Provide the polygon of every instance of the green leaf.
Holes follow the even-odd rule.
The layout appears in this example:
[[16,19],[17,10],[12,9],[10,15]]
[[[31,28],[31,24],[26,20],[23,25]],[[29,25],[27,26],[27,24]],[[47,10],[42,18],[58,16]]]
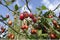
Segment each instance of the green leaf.
[[39,8],[35,8],[39,11],[42,9]]
[[42,10],[46,10],[47,9],[46,6],[42,5],[41,8]]
[[38,34],[37,32],[38,36],[40,36],[42,35],[42,30],[38,30]]
[[48,22],[51,22],[53,20],[49,18],[46,18],[47,23]]
[[7,19],[8,18],[4,18],[1,14],[0,16],[5,22]]
[[38,12],[38,16],[41,16],[42,14],[42,10],[40,8],[36,8],[36,9]]
[[6,19],[8,18],[3,18],[4,21],[8,20]]
[[42,23],[45,23],[46,19],[42,17],[41,20]]
[[47,34],[42,34],[42,36],[47,37],[49,35]]
[[18,9],[18,5],[16,3],[15,7],[15,11],[19,10]]
[[42,16],[42,11],[39,11],[38,16]]
[[45,17],[48,17],[49,13],[51,15],[55,15],[53,11],[50,10],[46,12],[42,15]]

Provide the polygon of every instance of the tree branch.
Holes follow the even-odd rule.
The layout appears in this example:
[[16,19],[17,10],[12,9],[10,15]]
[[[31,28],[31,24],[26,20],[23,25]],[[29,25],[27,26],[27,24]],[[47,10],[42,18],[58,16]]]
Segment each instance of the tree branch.
[[26,5],[29,11],[31,12],[31,11],[28,5],[28,0],[26,0]]
[[8,6],[3,4],[2,2],[1,5],[2,5],[8,9],[8,10],[13,12],[16,13],[15,11],[11,10]]
[[7,10],[9,10],[13,12],[14,12],[14,11],[10,9],[7,5],[1,4],[2,5],[7,8],[9,9]]
[[59,9],[60,4],[53,10],[54,12],[58,7]]
[[11,27],[7,24],[1,19],[0,18],[0,22],[1,22],[6,25],[8,25],[8,27],[9,27],[18,34],[21,35],[22,35],[22,34],[18,32],[13,28]]

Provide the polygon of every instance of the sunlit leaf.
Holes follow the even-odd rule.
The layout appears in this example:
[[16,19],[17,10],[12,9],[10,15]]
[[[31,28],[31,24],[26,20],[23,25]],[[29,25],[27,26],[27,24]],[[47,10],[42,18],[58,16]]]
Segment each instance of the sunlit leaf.
[[46,6],[42,5],[41,8],[42,10],[46,10],[47,9]]

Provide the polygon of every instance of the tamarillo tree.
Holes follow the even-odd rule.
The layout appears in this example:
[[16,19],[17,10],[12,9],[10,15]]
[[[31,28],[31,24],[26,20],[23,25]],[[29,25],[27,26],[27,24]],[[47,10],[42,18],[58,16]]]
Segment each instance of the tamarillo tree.
[[[30,13],[26,11],[22,12],[22,13],[19,11],[18,11],[21,7],[20,8],[17,4],[13,7],[16,9],[12,10],[11,10],[8,6],[15,2],[16,0],[1,0],[0,3],[0,5],[2,5],[8,9],[10,11],[11,11],[12,14],[14,19],[12,20],[14,21],[11,20],[9,15],[6,15],[6,17],[2,17],[4,16],[0,15],[1,20],[0,18],[0,22],[9,27],[7,28],[9,29],[7,29],[3,27],[0,28],[1,29],[0,34],[1,35],[4,33],[3,37],[0,37],[1,38],[7,38],[9,40],[9,39],[18,40],[22,39],[25,40],[29,39],[33,40],[37,39],[35,40],[39,40],[42,39],[40,40],[47,39],[60,39],[60,12],[58,18],[54,12],[55,10],[59,8],[60,4],[53,10],[49,10],[49,9],[43,5],[39,8],[36,8],[37,12],[37,14],[32,13],[31,9],[29,8],[28,4],[30,0],[25,0],[25,4],[28,9],[30,12]],[[48,10],[48,11],[43,14],[42,15],[43,10]],[[5,4],[2,2],[3,1],[5,2]]]

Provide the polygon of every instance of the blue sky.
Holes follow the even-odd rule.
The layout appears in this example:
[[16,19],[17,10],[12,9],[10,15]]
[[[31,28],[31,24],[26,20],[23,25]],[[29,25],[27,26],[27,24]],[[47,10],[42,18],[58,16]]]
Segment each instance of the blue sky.
[[[49,9],[51,10],[55,9],[58,4],[60,4],[60,0],[30,0],[29,5],[29,7],[32,11],[34,14],[36,11],[36,7],[40,7],[40,6],[44,5]],[[25,0],[24,1],[24,2],[20,0],[16,0],[13,4],[9,5],[9,8],[13,10],[14,10],[14,6],[16,3],[19,7],[22,6],[22,9],[19,11],[23,12],[24,10],[25,4]],[[0,14],[2,14],[5,18],[6,14],[9,14],[11,19],[13,19],[12,16],[11,10],[10,12],[6,7],[5,7],[1,5],[0,6]],[[57,15],[57,17],[60,10],[60,8],[58,9],[55,11],[54,11]],[[29,11],[27,8],[25,9],[28,11]],[[2,1],[4,4],[3,0]]]
[[[29,5],[29,6],[33,13],[34,11],[35,13],[36,7],[41,7],[39,6],[44,5],[51,10],[53,10],[60,2],[60,0],[37,0],[39,1],[35,0],[30,0]],[[22,6],[22,9],[21,10],[22,12],[25,4],[24,2],[20,0],[16,0],[16,2],[15,2],[11,5],[8,7],[13,10],[14,10],[14,5],[17,4],[18,6]],[[11,16],[11,12],[5,7],[1,5],[0,6],[0,15],[1,13],[4,17],[6,14],[10,14]],[[60,11],[60,9],[58,9],[54,12],[59,13],[56,11]],[[3,1],[3,3],[4,3],[4,2]]]

